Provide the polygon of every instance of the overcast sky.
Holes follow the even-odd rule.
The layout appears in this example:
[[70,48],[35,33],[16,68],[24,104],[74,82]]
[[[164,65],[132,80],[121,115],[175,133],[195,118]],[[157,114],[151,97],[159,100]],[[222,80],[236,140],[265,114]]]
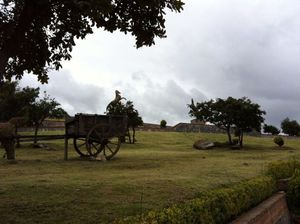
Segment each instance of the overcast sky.
[[[116,32],[112,34],[98,29],[84,40],[77,41],[70,61],[63,63],[63,68],[58,72],[51,72],[49,83],[40,87],[60,102],[63,108],[72,115],[79,112],[103,114],[107,105],[114,97],[114,90],[119,90],[123,96],[132,101],[143,118],[144,122],[153,122],[157,123],[164,118],[170,126],[180,122],[189,122],[187,105],[193,97],[195,101],[201,101],[213,98],[241,97],[245,96],[257,103],[267,112],[266,123],[277,125],[286,117],[300,121],[300,0],[183,0],[186,4],[182,13],[168,13],[166,26],[168,38],[162,39],[156,39],[156,46],[135,49],[134,37]],[[39,86],[35,78],[27,75],[22,81],[21,85]]]

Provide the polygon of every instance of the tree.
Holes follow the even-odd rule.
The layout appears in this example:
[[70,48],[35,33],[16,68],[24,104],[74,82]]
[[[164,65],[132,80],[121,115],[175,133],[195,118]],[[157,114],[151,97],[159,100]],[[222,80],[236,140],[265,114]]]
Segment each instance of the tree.
[[198,119],[205,122],[209,122],[226,131],[228,138],[229,143],[233,144],[232,140],[231,133],[233,127],[239,139],[240,148],[243,146],[243,133],[250,131],[253,129],[260,131],[261,127],[261,123],[265,120],[262,116],[266,112],[261,110],[259,105],[251,102],[251,100],[244,97],[239,99],[228,97],[227,99],[223,99],[217,98],[218,99],[195,104],[193,100],[188,106],[190,108],[189,115]]
[[161,120],[160,125],[161,128],[165,128],[167,124],[168,123],[164,120]]
[[54,99],[50,98],[51,97],[45,93],[47,92],[44,92],[44,97],[38,100],[37,100],[30,106],[29,111],[29,117],[28,119],[30,123],[34,125],[35,129],[34,138],[34,144],[38,143],[37,142],[37,138],[38,130],[46,118],[63,118],[63,117],[68,114],[61,108],[57,106],[61,105]]
[[[106,114],[109,115],[126,115],[128,118],[127,127],[127,131],[129,139],[129,143],[134,143],[136,142],[135,133],[135,128],[141,125],[143,125],[143,121],[139,114],[138,110],[135,109],[132,101],[127,101],[125,104],[120,101],[113,101],[108,105]],[[131,139],[130,128],[132,129],[132,137]]]
[[263,128],[263,131],[266,133],[271,133],[273,135],[278,135],[280,132],[280,130],[276,127],[272,125],[269,125],[265,124]]
[[284,119],[281,123],[281,127],[283,132],[291,136],[296,136],[300,134],[300,126],[296,120],[290,120],[288,117]]
[[43,83],[46,83],[48,79],[47,72],[50,68],[58,70],[61,66],[61,60],[70,60],[71,56],[70,54],[75,44],[75,39],[78,38],[84,39],[87,34],[93,33],[93,27],[104,28],[104,30],[111,32],[118,30],[126,34],[131,33],[136,39],[136,47],[138,48],[144,45],[151,46],[154,42],[155,37],[166,38],[165,23],[165,10],[166,8],[179,13],[183,8],[184,3],[180,0],[142,0],[138,1],[110,0],[4,0],[0,0],[0,83],[5,79],[9,80],[14,76],[19,79],[23,76],[24,72],[32,73],[38,76],[38,80]]
[[31,88],[29,87],[21,88],[18,86],[18,82],[4,82],[0,89],[0,121],[3,122],[7,121],[14,117],[21,116],[25,116],[27,113],[28,107],[35,101],[39,94],[39,88]]

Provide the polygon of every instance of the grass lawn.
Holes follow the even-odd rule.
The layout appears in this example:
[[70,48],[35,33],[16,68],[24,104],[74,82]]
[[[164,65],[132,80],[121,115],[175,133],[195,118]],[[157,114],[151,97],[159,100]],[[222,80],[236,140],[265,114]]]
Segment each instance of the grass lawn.
[[17,162],[10,162],[4,159],[0,159],[0,223],[39,223],[43,224],[56,223],[109,223],[114,219],[137,214],[149,210],[163,207],[193,198],[199,192],[233,183],[259,175],[264,172],[269,161],[296,159],[300,159],[300,139],[285,139],[285,146],[280,149],[272,143],[272,138],[245,137],[245,150],[232,150],[224,148],[204,151],[195,150],[191,147],[195,140],[200,138],[215,141],[225,141],[227,136],[218,134],[149,132],[137,132],[138,141],[135,145],[123,144],[114,160],[105,162],[81,160],[70,145],[69,161],[63,161],[63,140],[49,142],[51,150],[32,148],[26,143],[16,151]]

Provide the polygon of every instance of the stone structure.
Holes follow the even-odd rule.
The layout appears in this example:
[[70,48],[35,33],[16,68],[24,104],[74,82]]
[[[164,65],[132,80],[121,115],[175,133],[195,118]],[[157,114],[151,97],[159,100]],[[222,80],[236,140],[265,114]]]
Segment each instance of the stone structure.
[[219,128],[214,125],[206,125],[202,123],[179,123],[173,127],[173,130],[179,132],[197,132],[214,133],[226,133],[225,131]]
[[247,212],[243,214],[231,223],[232,224],[292,224],[286,200],[286,193],[282,191],[275,194],[271,197],[264,201],[254,208]]

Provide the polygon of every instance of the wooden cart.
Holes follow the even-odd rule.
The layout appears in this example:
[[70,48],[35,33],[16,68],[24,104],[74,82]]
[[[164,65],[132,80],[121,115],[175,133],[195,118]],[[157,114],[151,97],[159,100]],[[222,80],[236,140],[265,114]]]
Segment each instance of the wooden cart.
[[80,114],[76,114],[75,117],[71,117],[66,119],[65,128],[65,160],[69,159],[68,158],[68,140],[73,138],[73,144],[76,151],[81,157],[97,157],[98,154],[102,152],[107,160],[110,160],[117,153],[120,148],[121,144],[121,138],[125,135],[127,128],[127,116],[105,115]]

